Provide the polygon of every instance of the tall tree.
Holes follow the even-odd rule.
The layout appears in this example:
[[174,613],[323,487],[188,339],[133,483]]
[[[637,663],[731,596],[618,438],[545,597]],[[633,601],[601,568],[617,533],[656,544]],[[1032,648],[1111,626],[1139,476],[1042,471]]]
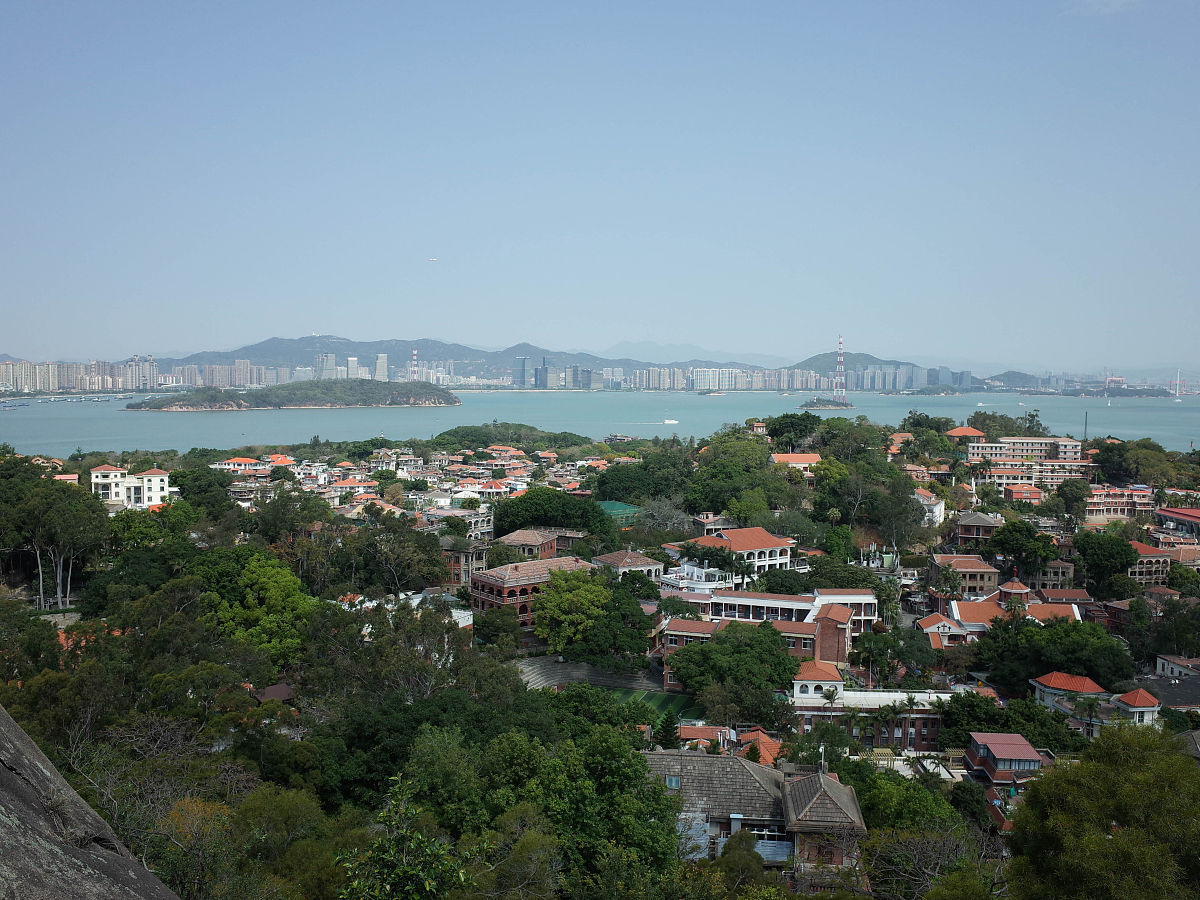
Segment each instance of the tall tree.
[[1015,897],[1102,900],[1134,897],[1175,898],[1200,894],[1200,770],[1172,736],[1152,728],[1127,726],[1104,728],[1076,765],[1053,767],[1030,785],[1014,819],[1011,843],[1015,856],[1009,872]]
[[1049,561],[1059,558],[1060,553],[1050,536],[1039,532],[1034,525],[1024,520],[1019,519],[1007,523],[996,530],[988,544],[989,552],[1011,559],[1016,570],[1013,574],[1017,577],[1037,575],[1044,571]]

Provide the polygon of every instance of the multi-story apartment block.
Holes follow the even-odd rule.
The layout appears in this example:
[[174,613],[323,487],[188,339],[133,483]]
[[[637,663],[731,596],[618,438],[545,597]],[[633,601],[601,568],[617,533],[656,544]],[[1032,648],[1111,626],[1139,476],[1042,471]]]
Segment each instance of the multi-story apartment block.
[[1127,487],[1109,487],[1093,486],[1091,495],[1086,502],[1086,519],[1089,523],[1102,524],[1115,520],[1135,518],[1139,516],[1149,516],[1154,510],[1153,491],[1147,486],[1135,485]]
[[1126,571],[1128,576],[1145,587],[1156,585],[1166,585],[1172,560],[1170,550],[1155,548],[1137,541],[1131,541],[1131,545],[1138,553],[1138,561]]

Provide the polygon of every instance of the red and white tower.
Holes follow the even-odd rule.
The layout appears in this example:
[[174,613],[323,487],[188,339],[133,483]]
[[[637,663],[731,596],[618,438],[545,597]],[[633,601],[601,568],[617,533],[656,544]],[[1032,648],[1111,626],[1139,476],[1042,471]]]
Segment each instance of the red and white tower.
[[418,381],[418,350],[414,347],[412,351],[410,370],[410,381]]
[[841,404],[846,404],[846,386],[844,356],[844,345],[842,336],[839,334],[838,343],[834,390],[834,399],[838,400]]

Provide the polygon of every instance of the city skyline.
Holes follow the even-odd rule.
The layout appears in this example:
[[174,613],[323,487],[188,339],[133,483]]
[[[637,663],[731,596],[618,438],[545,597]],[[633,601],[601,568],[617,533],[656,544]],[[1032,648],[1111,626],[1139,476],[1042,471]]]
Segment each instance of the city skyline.
[[394,334],[434,335],[492,347],[531,341],[598,352],[628,338],[723,346],[803,359],[846,332],[855,347],[886,357],[944,360],[965,368],[1082,370],[1187,363],[1196,330],[1200,186],[1193,174],[1200,124],[1185,114],[1200,85],[1193,58],[1200,8],[1190,5],[1062,0],[988,7],[763,4],[750,11],[669,3],[584,9],[545,4],[517,9],[367,6],[348,11],[311,3],[153,10],[15,6],[2,13],[0,72],[10,86],[10,138],[0,149],[8,214],[0,220],[0,304],[6,317],[0,351],[29,358],[120,358],[193,346],[241,346],[276,333],[337,332],[362,341]]

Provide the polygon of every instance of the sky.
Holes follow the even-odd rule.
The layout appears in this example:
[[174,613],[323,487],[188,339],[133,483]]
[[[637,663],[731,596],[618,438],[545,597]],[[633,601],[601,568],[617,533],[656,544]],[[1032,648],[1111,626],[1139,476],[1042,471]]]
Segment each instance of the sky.
[[1200,329],[1199,4],[1189,0],[1045,0],[986,4],[902,2],[311,3],[11,3],[0,6],[0,83],[4,84],[0,175],[0,352],[37,360],[172,355],[319,332],[361,340],[428,337],[496,348],[519,342],[600,351],[620,341],[655,341],[802,359],[836,345],[885,357],[1061,371],[1191,363]]

